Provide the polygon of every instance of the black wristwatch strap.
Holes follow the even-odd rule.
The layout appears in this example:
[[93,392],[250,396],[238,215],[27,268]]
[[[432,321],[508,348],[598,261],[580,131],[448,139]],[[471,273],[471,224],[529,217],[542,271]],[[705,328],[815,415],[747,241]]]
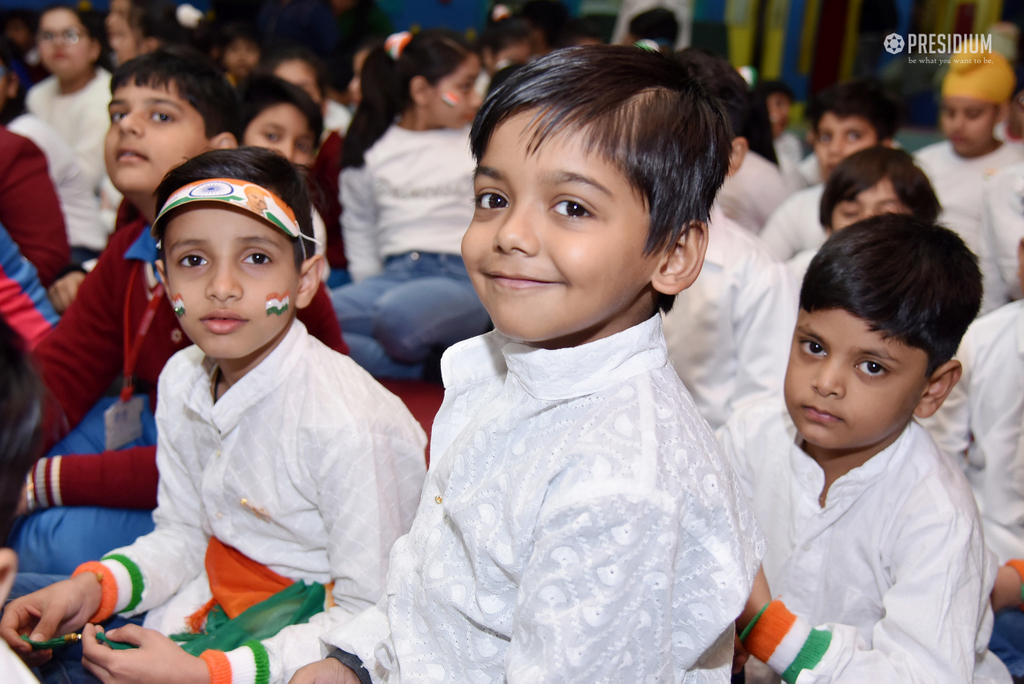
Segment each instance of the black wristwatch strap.
[[357,656],[351,653],[336,648],[328,654],[327,658],[333,658],[354,672],[359,679],[361,684],[373,684],[368,672],[363,665],[361,659]]

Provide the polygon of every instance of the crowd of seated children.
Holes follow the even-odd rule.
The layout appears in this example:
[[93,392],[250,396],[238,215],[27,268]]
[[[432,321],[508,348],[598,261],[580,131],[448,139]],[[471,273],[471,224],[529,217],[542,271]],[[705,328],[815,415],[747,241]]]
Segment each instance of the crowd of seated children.
[[[157,418],[160,489],[154,531],[75,570],[72,577],[15,600],[5,608],[0,634],[26,660],[42,666],[43,681],[97,681],[110,672],[140,682],[149,672],[169,672],[181,684],[226,681],[286,681],[295,670],[320,658],[319,637],[374,603],[385,590],[386,552],[412,520],[424,475],[424,433],[405,407],[350,359],[315,340],[295,317],[321,289],[322,256],[315,255],[307,183],[288,161],[270,149],[244,148],[203,153],[169,172],[157,189],[153,237],[160,244],[157,265],[168,302],[194,345],[174,355],[161,373]],[[53,661],[46,652],[34,653],[21,634],[41,642],[83,629],[81,653],[66,651]],[[142,627],[110,622],[103,637],[138,647],[130,653],[97,642],[97,624],[113,616],[146,615]],[[182,649],[167,638],[181,633]]]
[[74,10],[70,5],[54,5],[43,12],[39,18],[38,43],[41,60],[51,75],[28,90],[26,102],[27,109],[53,127],[74,150],[80,166],[94,192],[98,192],[104,172],[103,140],[109,124],[106,108],[110,94],[110,73],[106,68],[106,41],[102,20],[95,12]]
[[786,185],[787,194],[805,188],[806,184],[799,172],[799,165],[804,157],[803,145],[798,137],[789,130],[791,109],[795,101],[795,95],[791,88],[782,81],[759,81],[754,88],[754,97],[764,102],[772,129],[773,145],[780,172]]
[[341,181],[342,226],[349,271],[354,283],[332,290],[333,303],[352,357],[376,377],[417,378],[423,375],[425,359],[439,346],[446,346],[487,330],[488,317],[473,289],[458,250],[472,213],[472,181],[474,166],[467,144],[467,127],[481,101],[473,86],[480,70],[480,60],[460,35],[440,29],[421,32],[414,37],[397,35],[367,56],[361,73],[362,99],[351,124],[343,154]]
[[[928,224],[937,222],[941,208],[927,177],[914,163],[913,158],[903,150],[882,146],[876,146],[854,153],[839,163],[825,184],[821,198],[819,220],[828,236],[848,226],[870,217],[888,213],[909,214]],[[803,250],[786,263],[797,284],[801,283],[810,262],[817,252],[815,248]]]
[[706,241],[708,212],[728,168],[729,128],[721,111],[682,65],[672,59],[633,47],[601,47],[559,51],[522,68],[484,104],[472,130],[477,208],[462,245],[468,270],[497,330],[451,347],[442,362],[448,395],[434,426],[431,467],[411,530],[392,550],[386,598],[322,640],[338,650],[297,674],[294,683],[380,681],[426,676],[446,681],[725,681],[731,669],[733,629],[728,620],[742,608],[763,547],[711,433],[668,361],[659,313],[698,276]]
[[[14,519],[22,497],[21,484],[25,475],[39,454],[40,425],[43,408],[43,387],[33,368],[22,337],[0,316],[0,535],[5,539]],[[0,646],[0,671],[6,684],[35,684],[37,679],[4,641]],[[17,573],[18,555],[11,549],[0,546],[0,604],[5,603]]]
[[804,278],[783,396],[739,407],[718,435],[769,543],[762,570],[740,622],[741,656],[755,656],[746,666],[748,683],[781,675],[785,681],[874,682],[1010,682],[1010,674],[988,647],[993,622],[990,598],[997,571],[996,556],[988,549],[972,491],[957,464],[940,451],[916,419],[936,412],[960,377],[961,364],[952,358],[960,339],[981,306],[981,280],[976,258],[953,231],[898,213],[870,218],[833,234],[813,259]]
[[[943,208],[941,221],[959,234],[981,261],[983,277],[986,284],[998,278],[995,260],[981,234],[985,179],[1001,169],[1024,161],[1024,144],[1013,142],[1000,142],[994,135],[995,126],[1007,116],[1009,99],[1014,91],[1014,73],[1006,58],[993,51],[977,64],[970,54],[959,53],[953,56],[949,71],[943,80],[940,123],[945,140],[923,148],[915,154],[916,162],[927,174]],[[991,299],[986,295],[980,312],[987,313],[1005,302],[997,291]]]
[[786,261],[802,251],[819,247],[827,237],[819,219],[820,200],[824,189],[823,181],[828,179],[833,169],[850,154],[879,144],[890,146],[900,123],[899,105],[884,92],[878,84],[869,81],[853,80],[830,86],[816,95],[808,107],[807,114],[811,129],[814,157],[820,170],[821,181],[788,197],[771,216],[760,235],[768,249],[781,260]]
[[[31,505],[45,509],[21,519],[10,544],[23,555],[24,569],[42,573],[68,573],[82,561],[96,558],[152,529],[151,509],[156,505],[156,474],[151,408],[156,406],[157,379],[169,357],[190,344],[168,300],[153,295],[161,289],[154,267],[158,248],[147,227],[156,215],[155,190],[166,173],[186,159],[210,149],[235,147],[239,119],[236,93],[213,65],[198,57],[159,50],[131,61],[115,70],[110,126],[106,142],[109,177],[126,198],[121,224],[56,328],[36,348],[34,354],[44,381],[72,432],[58,445],[51,444],[59,424],[47,427],[49,458],[40,460],[33,472]],[[330,347],[346,351],[325,288],[298,315],[311,333]],[[110,442],[104,412],[124,410],[129,404],[135,412],[130,420],[143,435],[124,444]],[[122,373],[126,380],[122,398],[105,396],[115,379]]]
[[[729,219],[723,210],[721,192],[711,211],[708,229],[708,243],[702,270],[695,283],[677,296],[672,310],[664,316],[664,332],[671,361],[704,418],[714,429],[722,425],[739,404],[752,398],[780,393],[797,306],[796,290],[784,266],[766,251],[757,238]],[[710,94],[724,104],[733,132],[744,130],[741,123],[750,116],[746,82],[726,61],[697,50],[685,50],[675,57],[699,79]],[[749,155],[745,141],[736,134],[730,147],[730,171],[735,171]]]
[[0,37],[0,67],[6,71],[0,78],[0,122],[8,131],[32,140],[45,155],[48,172],[59,200],[73,263],[83,264],[96,257],[105,246],[110,231],[100,219],[99,202],[70,145],[48,123],[25,110],[25,90],[18,76],[13,70],[14,52],[8,40]]
[[476,48],[480,56],[482,69],[475,85],[478,94],[482,99],[493,89],[492,82],[496,81],[500,84],[508,75],[495,78],[504,69],[525,65],[531,58],[530,26],[526,21],[513,15],[507,7],[499,4],[494,7],[489,16],[488,24],[477,39]]
[[990,176],[984,184],[982,194],[981,227],[981,255],[983,276],[985,285],[985,300],[988,306],[997,308],[1011,301],[1019,300],[1023,295],[1018,270],[1016,246],[1024,236],[1024,161],[1002,169]]

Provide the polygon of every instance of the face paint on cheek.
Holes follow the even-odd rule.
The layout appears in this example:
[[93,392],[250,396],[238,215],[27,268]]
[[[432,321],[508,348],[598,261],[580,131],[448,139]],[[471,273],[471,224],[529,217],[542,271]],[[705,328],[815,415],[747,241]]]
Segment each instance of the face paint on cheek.
[[266,300],[266,311],[268,316],[274,314],[280,316],[289,309],[289,291],[282,294],[276,293],[269,293]]
[[180,294],[175,294],[172,299],[172,307],[175,314],[179,319],[185,315],[185,309],[183,299]]
[[459,104],[460,100],[459,96],[455,93],[451,91],[446,91],[442,94],[441,98],[444,103],[450,107],[454,108]]

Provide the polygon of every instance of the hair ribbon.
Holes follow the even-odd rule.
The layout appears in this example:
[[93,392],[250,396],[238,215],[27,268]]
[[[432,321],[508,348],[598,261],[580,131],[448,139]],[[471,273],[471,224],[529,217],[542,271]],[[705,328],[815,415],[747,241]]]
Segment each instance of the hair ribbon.
[[391,58],[396,61],[400,58],[401,53],[412,39],[412,34],[406,31],[401,31],[388,36],[384,43],[384,48]]

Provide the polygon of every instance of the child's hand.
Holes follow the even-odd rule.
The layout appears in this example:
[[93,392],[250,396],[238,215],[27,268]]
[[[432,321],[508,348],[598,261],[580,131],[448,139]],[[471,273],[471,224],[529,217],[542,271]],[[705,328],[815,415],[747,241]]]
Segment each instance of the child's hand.
[[71,305],[77,296],[77,292],[86,274],[80,271],[72,271],[50,285],[47,291],[48,297],[58,314],[63,314],[66,309]]
[[107,635],[110,639],[137,645],[138,649],[124,650],[114,650],[96,640],[96,634],[103,629],[94,625],[86,625],[83,631],[83,665],[105,684],[124,684],[145,682],[155,684],[208,684],[210,680],[208,667],[204,661],[183,651],[178,644],[158,632],[135,625],[129,625],[110,631]]
[[759,569],[752,586],[751,594],[743,611],[737,620],[737,627],[738,633],[744,629],[747,625],[761,610],[766,605],[771,602],[772,598],[770,590],[762,568]]
[[996,580],[991,595],[992,608],[996,612],[1006,608],[1022,606],[1022,577],[1016,570],[1008,566],[1002,566],[998,569]]
[[352,670],[343,665],[333,657],[312,663],[298,670],[288,684],[360,684],[359,679]]
[[53,655],[50,650],[32,652],[30,645],[19,637],[27,633],[34,641],[44,641],[80,629],[99,607],[102,594],[101,586],[95,574],[87,572],[71,579],[62,581],[13,601],[7,605],[0,623],[0,637],[30,666],[35,667],[47,661]]

